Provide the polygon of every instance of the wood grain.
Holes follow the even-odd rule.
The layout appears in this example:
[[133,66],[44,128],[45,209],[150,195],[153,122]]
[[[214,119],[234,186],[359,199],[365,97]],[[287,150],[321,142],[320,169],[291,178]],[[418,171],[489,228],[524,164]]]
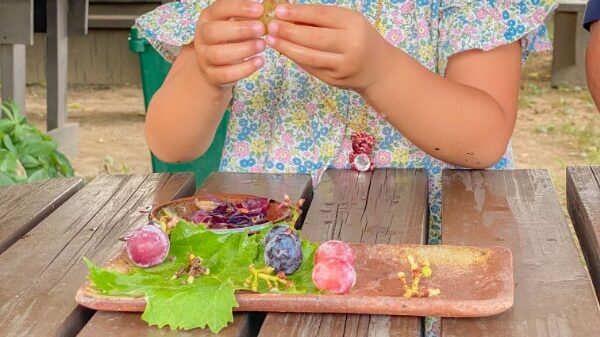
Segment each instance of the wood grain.
[[67,178],[63,179],[53,179],[35,183],[9,186],[0,188],[0,219],[3,219],[0,225],[0,254],[7,249],[35,226],[43,219],[69,198],[83,186],[83,182],[81,178]]
[[[372,173],[360,173],[344,170],[342,171],[327,171],[313,195],[313,199],[302,228],[302,234],[310,240],[321,241],[335,239],[359,243],[425,243],[427,216],[427,179],[423,171],[407,170],[377,170]],[[259,337],[321,336],[421,336],[421,320],[413,317],[394,317],[378,315],[312,314],[289,314],[269,313],[266,318],[260,332]]]
[[[286,193],[294,200],[304,198],[308,200],[304,207],[309,206],[312,195],[311,178],[307,175],[294,175],[284,174],[280,175],[240,173],[224,173],[218,172],[212,174],[198,190],[198,192],[209,193],[233,193],[257,195],[281,200]],[[189,336],[204,337],[215,336],[208,330],[194,330],[189,332],[175,331],[148,326],[146,322],[141,320],[140,314],[128,314],[108,312],[97,312],[78,336],[83,337],[119,337],[134,336],[138,337],[147,336]],[[265,315],[261,313],[236,313],[232,324],[220,332],[218,336],[236,337],[255,336]]]
[[596,295],[600,297],[600,167],[567,167],[567,202],[568,210],[584,254],[596,291]]
[[575,243],[555,194],[549,173],[545,170],[518,170],[513,171],[445,171],[443,177],[443,191],[442,238],[444,244],[460,245],[505,246],[511,249],[513,253],[516,285],[514,307],[503,314],[487,318],[469,319],[442,319],[443,337],[460,336],[531,336],[600,336],[600,311],[589,276],[582,265]]
[[[74,336],[94,312],[77,306],[73,295],[85,279],[88,271],[81,257],[86,256],[97,263],[103,263],[123,247],[118,239],[131,230],[147,222],[147,214],[139,211],[164,198],[173,198],[192,194],[194,190],[194,180],[191,174],[107,176],[96,178],[47,217],[24,238],[13,245],[0,256],[0,268],[2,275],[0,286],[0,336],[6,337],[23,336]],[[164,194],[161,190],[171,191],[171,195]]]

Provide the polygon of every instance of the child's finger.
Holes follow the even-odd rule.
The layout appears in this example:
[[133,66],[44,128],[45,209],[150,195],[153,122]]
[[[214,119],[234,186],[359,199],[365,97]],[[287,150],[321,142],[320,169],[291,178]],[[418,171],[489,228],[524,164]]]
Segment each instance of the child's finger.
[[311,48],[324,51],[337,52],[343,51],[336,34],[336,29],[293,24],[288,22],[278,20],[274,20],[269,24],[268,29],[269,34],[270,34],[297,44]]
[[204,44],[213,44],[224,43],[230,41],[237,41],[250,39],[259,37],[265,34],[265,26],[261,21],[255,20],[250,21],[220,21],[208,22],[200,25],[200,35]]
[[261,39],[257,39],[236,43],[220,44],[210,45],[206,47],[205,54],[206,59],[209,64],[217,66],[232,64],[256,55],[265,50],[265,42]]
[[247,18],[259,18],[263,12],[263,8],[262,4],[249,0],[217,0],[210,6],[203,11],[203,14],[205,21],[210,21],[227,20],[234,17]]
[[216,83],[219,85],[225,85],[234,83],[253,74],[264,65],[264,58],[261,56],[256,56],[252,58],[236,64],[212,67],[208,67],[205,71],[210,78],[212,83]]
[[317,50],[309,48],[269,35],[268,35],[266,39],[267,44],[296,63],[316,68],[332,68],[338,65],[342,62],[341,54]]
[[335,6],[319,5],[298,5],[290,4],[288,5],[279,5],[275,10],[275,15],[277,19],[293,22],[297,22],[321,27],[336,28],[344,28],[348,23],[348,15],[355,12],[344,8]]

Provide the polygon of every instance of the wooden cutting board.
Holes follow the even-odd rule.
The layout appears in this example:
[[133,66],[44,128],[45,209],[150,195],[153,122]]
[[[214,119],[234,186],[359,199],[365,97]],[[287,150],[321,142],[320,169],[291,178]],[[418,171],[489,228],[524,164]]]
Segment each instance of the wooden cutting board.
[[[512,255],[509,249],[502,247],[480,247],[412,245],[381,245],[351,244],[356,256],[355,268],[357,275],[357,283],[350,293],[342,295],[322,294],[259,294],[247,292],[238,292],[236,296],[239,306],[234,311],[289,312],[322,313],[341,313],[453,317],[474,317],[489,316],[501,313],[513,306],[514,287],[512,263]],[[76,295],[76,301],[83,306],[96,310],[140,312],[144,310],[146,303],[144,297],[121,297],[101,295],[89,281],[80,287]],[[412,255],[418,261],[428,258],[433,272],[431,278],[423,279],[421,286],[440,289],[440,295],[426,298],[403,298],[404,290],[397,274],[401,271],[410,276],[410,266],[407,255]],[[107,264],[107,268],[123,271],[128,270],[132,266],[123,250],[119,255]]]

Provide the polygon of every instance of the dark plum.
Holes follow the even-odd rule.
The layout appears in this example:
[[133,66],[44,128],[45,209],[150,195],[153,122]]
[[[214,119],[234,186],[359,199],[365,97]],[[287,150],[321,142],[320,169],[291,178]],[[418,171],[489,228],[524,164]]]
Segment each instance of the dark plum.
[[301,241],[297,234],[287,226],[277,226],[270,231],[265,238],[265,243],[264,260],[267,265],[275,269],[276,272],[283,272],[288,275],[293,273],[301,266],[303,259]]

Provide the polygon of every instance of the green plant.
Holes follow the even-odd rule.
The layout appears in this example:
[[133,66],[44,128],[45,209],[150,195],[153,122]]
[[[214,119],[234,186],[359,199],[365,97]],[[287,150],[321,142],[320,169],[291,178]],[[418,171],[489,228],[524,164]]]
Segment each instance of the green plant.
[[2,114],[0,121],[0,186],[31,182],[61,176],[66,177],[73,176],[74,172],[69,160],[57,150],[57,144],[48,136],[27,122],[26,118],[21,114],[16,104],[4,101],[0,106]]

